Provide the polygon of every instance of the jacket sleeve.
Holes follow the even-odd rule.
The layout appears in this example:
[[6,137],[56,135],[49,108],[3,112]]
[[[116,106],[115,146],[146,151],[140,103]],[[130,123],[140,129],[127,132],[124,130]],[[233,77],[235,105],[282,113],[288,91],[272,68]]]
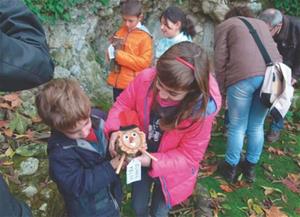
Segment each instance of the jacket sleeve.
[[141,81],[141,76],[137,76],[118,97],[116,102],[113,105],[109,112],[107,119],[105,123],[104,132],[108,139],[108,137],[111,132],[119,130],[120,126],[119,117],[119,113],[122,111],[131,110],[135,110],[136,100],[137,87],[138,85]]
[[229,55],[227,40],[227,35],[224,29],[224,25],[221,24],[216,27],[215,34],[215,40],[214,51],[215,59],[214,57],[215,63],[215,70],[216,78],[218,82],[220,89],[221,93],[226,96],[225,91],[225,82],[226,64],[228,63]]
[[[210,140],[213,121],[213,114],[202,121],[198,121],[201,123],[196,123],[190,127],[184,135],[179,144],[177,148],[168,151],[164,153],[152,153],[159,161],[152,161],[152,168],[148,174],[153,177],[157,177],[166,175],[166,170],[169,173],[167,174],[178,173],[178,171],[183,171],[187,168],[195,167],[195,165],[199,165],[199,163],[203,158]],[[198,169],[198,167],[194,169]]]
[[53,77],[54,66],[49,54],[44,31],[43,30],[41,25],[31,11],[23,4],[21,0],[1,0],[0,5],[0,91],[13,91],[32,88],[48,81]]
[[129,68],[136,72],[142,71],[144,69],[150,66],[152,62],[153,54],[153,45],[152,38],[147,34],[141,42],[138,47],[139,51],[139,55],[135,55],[124,51],[122,50],[118,50],[116,54],[116,59],[118,63],[122,66],[128,67]]
[[103,188],[107,187],[111,184],[118,180],[118,177],[109,162],[110,161],[105,161],[91,169],[89,168],[83,168],[78,159],[75,159],[72,154],[66,153],[62,150],[60,150],[53,153],[49,156],[49,165],[50,175],[52,179],[56,182],[60,189],[69,194],[72,193],[77,196],[88,194],[88,195],[97,193]]
[[299,62],[300,56],[300,43],[299,43],[296,49],[296,55],[294,63],[292,69],[292,77],[296,79],[297,80],[299,80],[300,76],[300,60]]
[[32,214],[30,208],[23,202],[16,199],[10,192],[6,183],[3,178],[1,174],[0,175],[0,202],[1,200],[0,206],[1,216],[8,216],[27,217],[32,217]]

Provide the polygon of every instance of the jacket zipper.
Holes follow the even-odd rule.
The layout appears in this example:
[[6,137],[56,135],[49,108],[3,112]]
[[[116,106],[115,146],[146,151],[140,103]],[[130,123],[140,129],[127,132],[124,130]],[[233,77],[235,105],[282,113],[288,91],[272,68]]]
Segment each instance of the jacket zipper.
[[113,196],[110,190],[110,188],[108,188],[109,195],[113,202],[116,209],[117,210],[119,210],[119,206],[116,200]]
[[165,195],[166,200],[166,204],[169,209],[173,208],[172,207],[171,204],[170,200],[171,202],[171,197],[169,191],[168,191],[166,182],[164,178],[165,177],[161,177],[160,179],[162,186],[164,195]]

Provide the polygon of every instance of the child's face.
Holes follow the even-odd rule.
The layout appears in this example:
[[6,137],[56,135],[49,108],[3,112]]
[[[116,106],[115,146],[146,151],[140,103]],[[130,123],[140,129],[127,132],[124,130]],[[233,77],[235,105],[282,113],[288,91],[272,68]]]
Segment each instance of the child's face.
[[166,100],[178,101],[183,100],[185,96],[186,96],[188,92],[186,91],[180,91],[172,89],[166,86],[157,78],[156,85],[157,90],[158,88],[158,93],[160,98]]
[[172,38],[176,36],[180,33],[181,22],[179,21],[175,23],[174,23],[169,20],[162,17],[161,20],[160,25],[161,31],[164,36],[164,37],[168,38]]
[[142,18],[141,14],[140,16],[134,16],[126,15],[121,16],[123,17],[123,24],[127,27],[129,31],[133,30],[141,20],[141,16]]
[[80,139],[85,138],[89,135],[92,124],[91,123],[91,119],[89,118],[87,119],[78,121],[75,128],[67,130],[62,131],[66,136],[72,139]]

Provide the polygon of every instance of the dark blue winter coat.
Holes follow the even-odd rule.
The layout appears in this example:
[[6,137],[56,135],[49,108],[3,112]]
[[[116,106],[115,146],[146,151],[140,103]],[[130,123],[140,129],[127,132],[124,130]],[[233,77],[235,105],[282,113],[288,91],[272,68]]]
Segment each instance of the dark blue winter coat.
[[63,134],[57,131],[53,131],[48,141],[49,170],[50,176],[57,185],[59,190],[63,197],[69,217],[112,217],[119,216],[119,206],[121,202],[121,185],[119,179],[106,156],[106,152],[107,142],[103,133],[103,127],[104,121],[99,118],[92,117],[93,128],[99,142],[94,143],[79,139],[79,140],[70,139]]

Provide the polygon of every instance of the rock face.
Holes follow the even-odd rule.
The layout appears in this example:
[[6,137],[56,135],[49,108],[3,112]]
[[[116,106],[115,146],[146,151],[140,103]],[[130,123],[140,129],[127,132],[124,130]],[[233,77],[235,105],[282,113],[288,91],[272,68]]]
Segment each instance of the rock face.
[[[119,1],[110,1],[110,6],[107,8],[100,8],[98,14],[93,13],[90,9],[91,5],[82,6],[73,10],[72,14],[72,18],[70,22],[57,22],[55,25],[45,26],[50,50],[56,64],[55,77],[74,77],[79,80],[84,88],[91,97],[106,104],[111,102],[112,90],[106,85],[106,79],[108,72],[108,67],[105,60],[105,53],[108,46],[108,39],[119,27],[121,23],[121,16],[119,12]],[[194,40],[197,43],[201,43],[208,51],[212,51],[214,21],[221,20],[227,8],[225,4],[216,0],[196,1],[190,5],[187,0],[178,6],[191,15],[196,27],[197,34]],[[163,10],[172,4],[176,4],[176,1],[143,1],[144,7],[144,22],[153,35],[154,41],[161,37],[160,30],[159,18]],[[213,10],[218,7],[218,10]]]
[[[92,9],[94,6],[89,3],[73,9],[71,21],[67,22],[58,21],[55,25],[44,25],[50,50],[56,66],[55,71],[55,77],[72,77],[78,79],[83,87],[91,98],[99,104],[110,105],[112,98],[112,89],[106,85],[106,79],[108,72],[108,67],[105,60],[105,53],[108,46],[108,39],[119,27],[122,21],[119,11],[120,0],[110,0],[110,5],[106,8],[99,6],[96,14]],[[62,199],[57,190],[55,183],[50,180],[48,172],[48,162],[45,153],[46,147],[38,146],[42,149],[32,149],[36,144],[29,146],[19,148],[16,152],[22,161],[18,169],[20,175],[23,183],[22,190],[16,189],[15,193],[19,195],[21,199],[25,200],[32,209],[34,216],[49,217],[57,217],[64,216],[64,209]],[[187,12],[195,24],[196,34],[194,42],[202,45],[212,57],[213,51],[214,29],[215,24],[223,20],[224,15],[229,9],[224,0],[180,1],[176,0],[162,1],[157,0],[149,1],[143,0],[144,8],[144,23],[149,29],[153,36],[154,40],[158,40],[161,36],[159,18],[163,10],[169,6],[175,4]],[[34,106],[34,99],[33,95],[36,91],[36,89],[28,91],[22,91],[21,97],[23,100],[24,113],[29,117],[35,117],[36,113]],[[251,1],[252,7],[256,10],[261,6],[255,1]],[[5,139],[1,134],[0,141]],[[177,2],[183,2],[179,5]]]

